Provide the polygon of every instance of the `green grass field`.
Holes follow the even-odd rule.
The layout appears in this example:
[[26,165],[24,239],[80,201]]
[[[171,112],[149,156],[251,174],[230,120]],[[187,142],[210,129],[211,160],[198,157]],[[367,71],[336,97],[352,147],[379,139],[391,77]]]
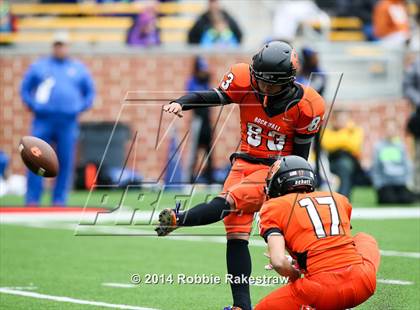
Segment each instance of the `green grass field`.
[[[192,275],[197,274],[217,275],[225,279],[225,244],[215,237],[204,237],[194,240],[186,238],[157,238],[153,236],[74,236],[74,223],[52,222],[35,227],[33,222],[29,224],[1,224],[0,229],[0,288],[34,293],[37,298],[0,292],[0,309],[101,309],[106,305],[99,306],[74,303],[74,299],[92,302],[102,302],[112,308],[109,304],[169,310],[200,309],[220,309],[232,303],[228,284],[203,285],[185,284],[149,284],[141,283],[132,287],[105,287],[103,283],[129,284],[132,274],[140,274],[143,278],[148,274],[167,275],[172,274],[176,278],[178,274]],[[410,257],[396,256],[389,252],[382,258],[378,279],[406,281],[399,284],[378,283],[376,295],[356,309],[420,309],[420,225],[419,218],[411,219],[353,220],[353,232],[363,231],[371,234],[377,239],[382,250],[415,253]],[[253,261],[253,276],[274,275],[263,268],[267,261],[263,254],[265,248],[261,244],[261,238],[254,236],[258,243],[250,247]],[[370,190],[358,189],[353,197],[355,208],[374,207],[374,196]],[[97,192],[89,200],[89,205],[96,206],[98,201],[103,201],[103,193],[108,195],[102,206],[113,207],[119,200],[122,192]],[[252,286],[253,304],[277,287]],[[88,197],[86,192],[77,192],[71,195],[70,205],[83,205]],[[22,204],[22,197],[1,197],[1,206]],[[214,225],[213,227],[201,228],[192,232],[224,234],[222,226]],[[123,202],[134,208],[139,202],[139,194],[129,193]],[[74,298],[70,302],[42,299],[38,296],[47,295]],[[168,205],[173,201],[174,195],[163,195],[161,202]],[[206,198],[206,193],[198,193],[193,200],[197,202]],[[150,201],[155,199],[155,193],[150,193]]]

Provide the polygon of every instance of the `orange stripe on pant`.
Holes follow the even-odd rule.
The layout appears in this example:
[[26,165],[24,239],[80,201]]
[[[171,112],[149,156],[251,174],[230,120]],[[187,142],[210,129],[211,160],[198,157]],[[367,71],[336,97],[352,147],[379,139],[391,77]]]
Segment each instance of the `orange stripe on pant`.
[[[290,309],[291,310],[305,309],[305,306],[310,306],[318,310],[332,310],[345,309],[357,306],[365,301],[374,294],[376,287],[376,273],[378,269],[380,260],[380,255],[378,246],[374,238],[364,233],[360,233],[353,237],[358,252],[363,258],[363,263],[325,272],[318,273],[312,276],[310,275],[278,289],[267,296],[260,301],[254,310]],[[332,268],[333,266],[333,256],[332,258]]]
[[265,199],[264,187],[269,167],[261,164],[253,164],[239,158],[235,160],[228,177],[225,181],[222,194],[228,194],[234,201],[237,212],[231,214],[224,218],[225,229],[227,233],[251,233],[254,216],[254,213],[259,211]]

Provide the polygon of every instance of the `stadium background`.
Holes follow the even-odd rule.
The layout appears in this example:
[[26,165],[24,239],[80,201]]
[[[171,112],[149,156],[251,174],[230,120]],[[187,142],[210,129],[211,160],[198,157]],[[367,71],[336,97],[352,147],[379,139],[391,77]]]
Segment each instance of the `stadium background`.
[[[128,53],[108,52],[97,55],[90,51],[87,55],[75,49],[75,56],[79,56],[92,72],[97,88],[97,96],[93,109],[81,116],[81,121],[114,121],[124,103],[130,105],[129,101],[124,102],[129,93],[137,91],[152,92],[164,91],[170,98],[174,98],[184,91],[185,83],[191,73],[192,59],[199,51],[184,51],[173,53],[169,52],[135,51]],[[344,70],[343,81],[339,90],[334,108],[349,111],[349,119],[355,120],[364,130],[365,135],[362,158],[364,165],[369,166],[373,144],[381,136],[381,122],[388,117],[395,117],[401,136],[405,136],[405,124],[411,108],[401,96],[401,76],[403,68],[401,54],[386,60],[401,63],[393,67],[400,71],[386,70],[386,61],[378,65],[385,71],[377,82],[374,74],[362,69],[367,64],[377,65],[378,59],[374,56],[359,56],[363,60],[362,65],[350,54],[338,63],[328,61],[320,46],[321,64],[325,71],[331,71],[330,84],[337,85],[340,63],[345,62],[349,67],[356,66],[360,71],[348,76]],[[24,173],[24,168],[19,158],[16,146],[21,137],[29,133],[31,115],[23,106],[19,93],[20,83],[25,70],[41,54],[37,53],[30,54],[19,51],[2,53],[0,61],[2,72],[0,76],[0,90],[3,108],[0,120],[3,124],[0,136],[0,143],[11,157],[11,172],[16,173]],[[121,121],[129,124],[133,132],[137,131],[151,133],[141,140],[137,166],[146,177],[161,171],[168,152],[164,147],[154,154],[148,152],[153,151],[157,136],[157,121],[160,117],[160,110],[155,108],[145,108],[147,104],[154,106],[158,103],[151,100],[143,105],[134,107],[122,111]],[[213,78],[212,85],[217,86],[218,81],[229,68],[230,64],[248,61],[253,52],[230,52],[223,54],[207,51],[205,55],[209,62]],[[220,142],[215,144],[215,166],[227,165],[226,146],[229,152],[233,152],[239,141],[239,132],[235,122],[229,122],[229,127],[220,138]],[[185,118],[179,121],[179,136],[182,137],[189,127],[188,111]],[[329,108],[334,97],[331,91],[325,98]],[[382,50],[378,58],[381,62],[388,51]],[[354,83],[353,76],[364,81],[364,83]],[[363,47],[366,43],[350,44],[352,50],[359,44]],[[351,99],[355,93],[363,98],[357,100]],[[213,118],[218,114],[218,109],[214,109]],[[164,120],[167,124],[171,119],[165,116]],[[237,110],[232,117],[238,119]],[[390,93],[388,85],[392,87]],[[373,46],[374,51],[379,49]]]

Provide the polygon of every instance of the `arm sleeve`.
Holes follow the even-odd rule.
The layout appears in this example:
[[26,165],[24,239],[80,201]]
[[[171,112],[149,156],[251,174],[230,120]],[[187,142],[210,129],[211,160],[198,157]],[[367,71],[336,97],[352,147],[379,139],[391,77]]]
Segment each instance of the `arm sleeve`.
[[198,91],[189,93],[181,97],[174,101],[182,105],[182,110],[188,110],[196,108],[208,107],[219,106],[229,104],[232,102],[229,97],[224,94],[221,90],[215,88],[207,91]]
[[88,70],[86,68],[85,70],[85,75],[83,79],[82,86],[82,90],[84,98],[84,103],[83,107],[81,111],[82,112],[87,110],[90,109],[93,103],[95,95],[95,89],[94,82]]
[[26,72],[22,81],[21,87],[20,91],[23,102],[33,111],[35,108],[36,103],[33,92],[36,88],[38,83],[39,83],[37,78],[36,75],[35,66],[31,65],[27,72]]
[[310,151],[312,142],[315,138],[315,134],[311,134],[305,135],[296,133],[295,136],[293,144],[293,150],[292,155],[296,155],[301,157],[307,160],[309,156]]

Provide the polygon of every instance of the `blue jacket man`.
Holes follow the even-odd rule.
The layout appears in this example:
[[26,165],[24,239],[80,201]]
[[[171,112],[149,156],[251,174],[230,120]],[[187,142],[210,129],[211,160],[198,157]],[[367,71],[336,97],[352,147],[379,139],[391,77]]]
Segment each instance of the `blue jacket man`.
[[[52,198],[53,205],[65,205],[71,184],[74,164],[74,154],[78,133],[78,117],[80,113],[89,109],[92,105],[95,96],[94,83],[87,69],[81,62],[68,57],[68,38],[66,33],[57,33],[54,38],[51,56],[39,60],[32,64],[26,73],[21,86],[21,94],[23,101],[33,113],[32,135],[40,138],[53,145],[57,153],[60,169],[56,180]],[[26,199],[26,205],[39,205],[42,193],[42,178],[29,171]]]
[[[193,183],[204,181],[209,184],[214,183],[213,172],[213,163],[211,151],[212,143],[212,131],[210,117],[210,111],[209,107],[198,108],[193,110],[193,114],[191,127],[192,139],[192,143],[190,160],[188,170],[190,182]],[[188,92],[203,91],[210,89],[210,75],[208,63],[204,58],[197,56],[194,60],[192,76],[187,82],[186,89]],[[198,159],[198,150],[200,149],[204,150],[207,157],[205,165],[206,167],[201,176],[194,172],[195,167]]]

